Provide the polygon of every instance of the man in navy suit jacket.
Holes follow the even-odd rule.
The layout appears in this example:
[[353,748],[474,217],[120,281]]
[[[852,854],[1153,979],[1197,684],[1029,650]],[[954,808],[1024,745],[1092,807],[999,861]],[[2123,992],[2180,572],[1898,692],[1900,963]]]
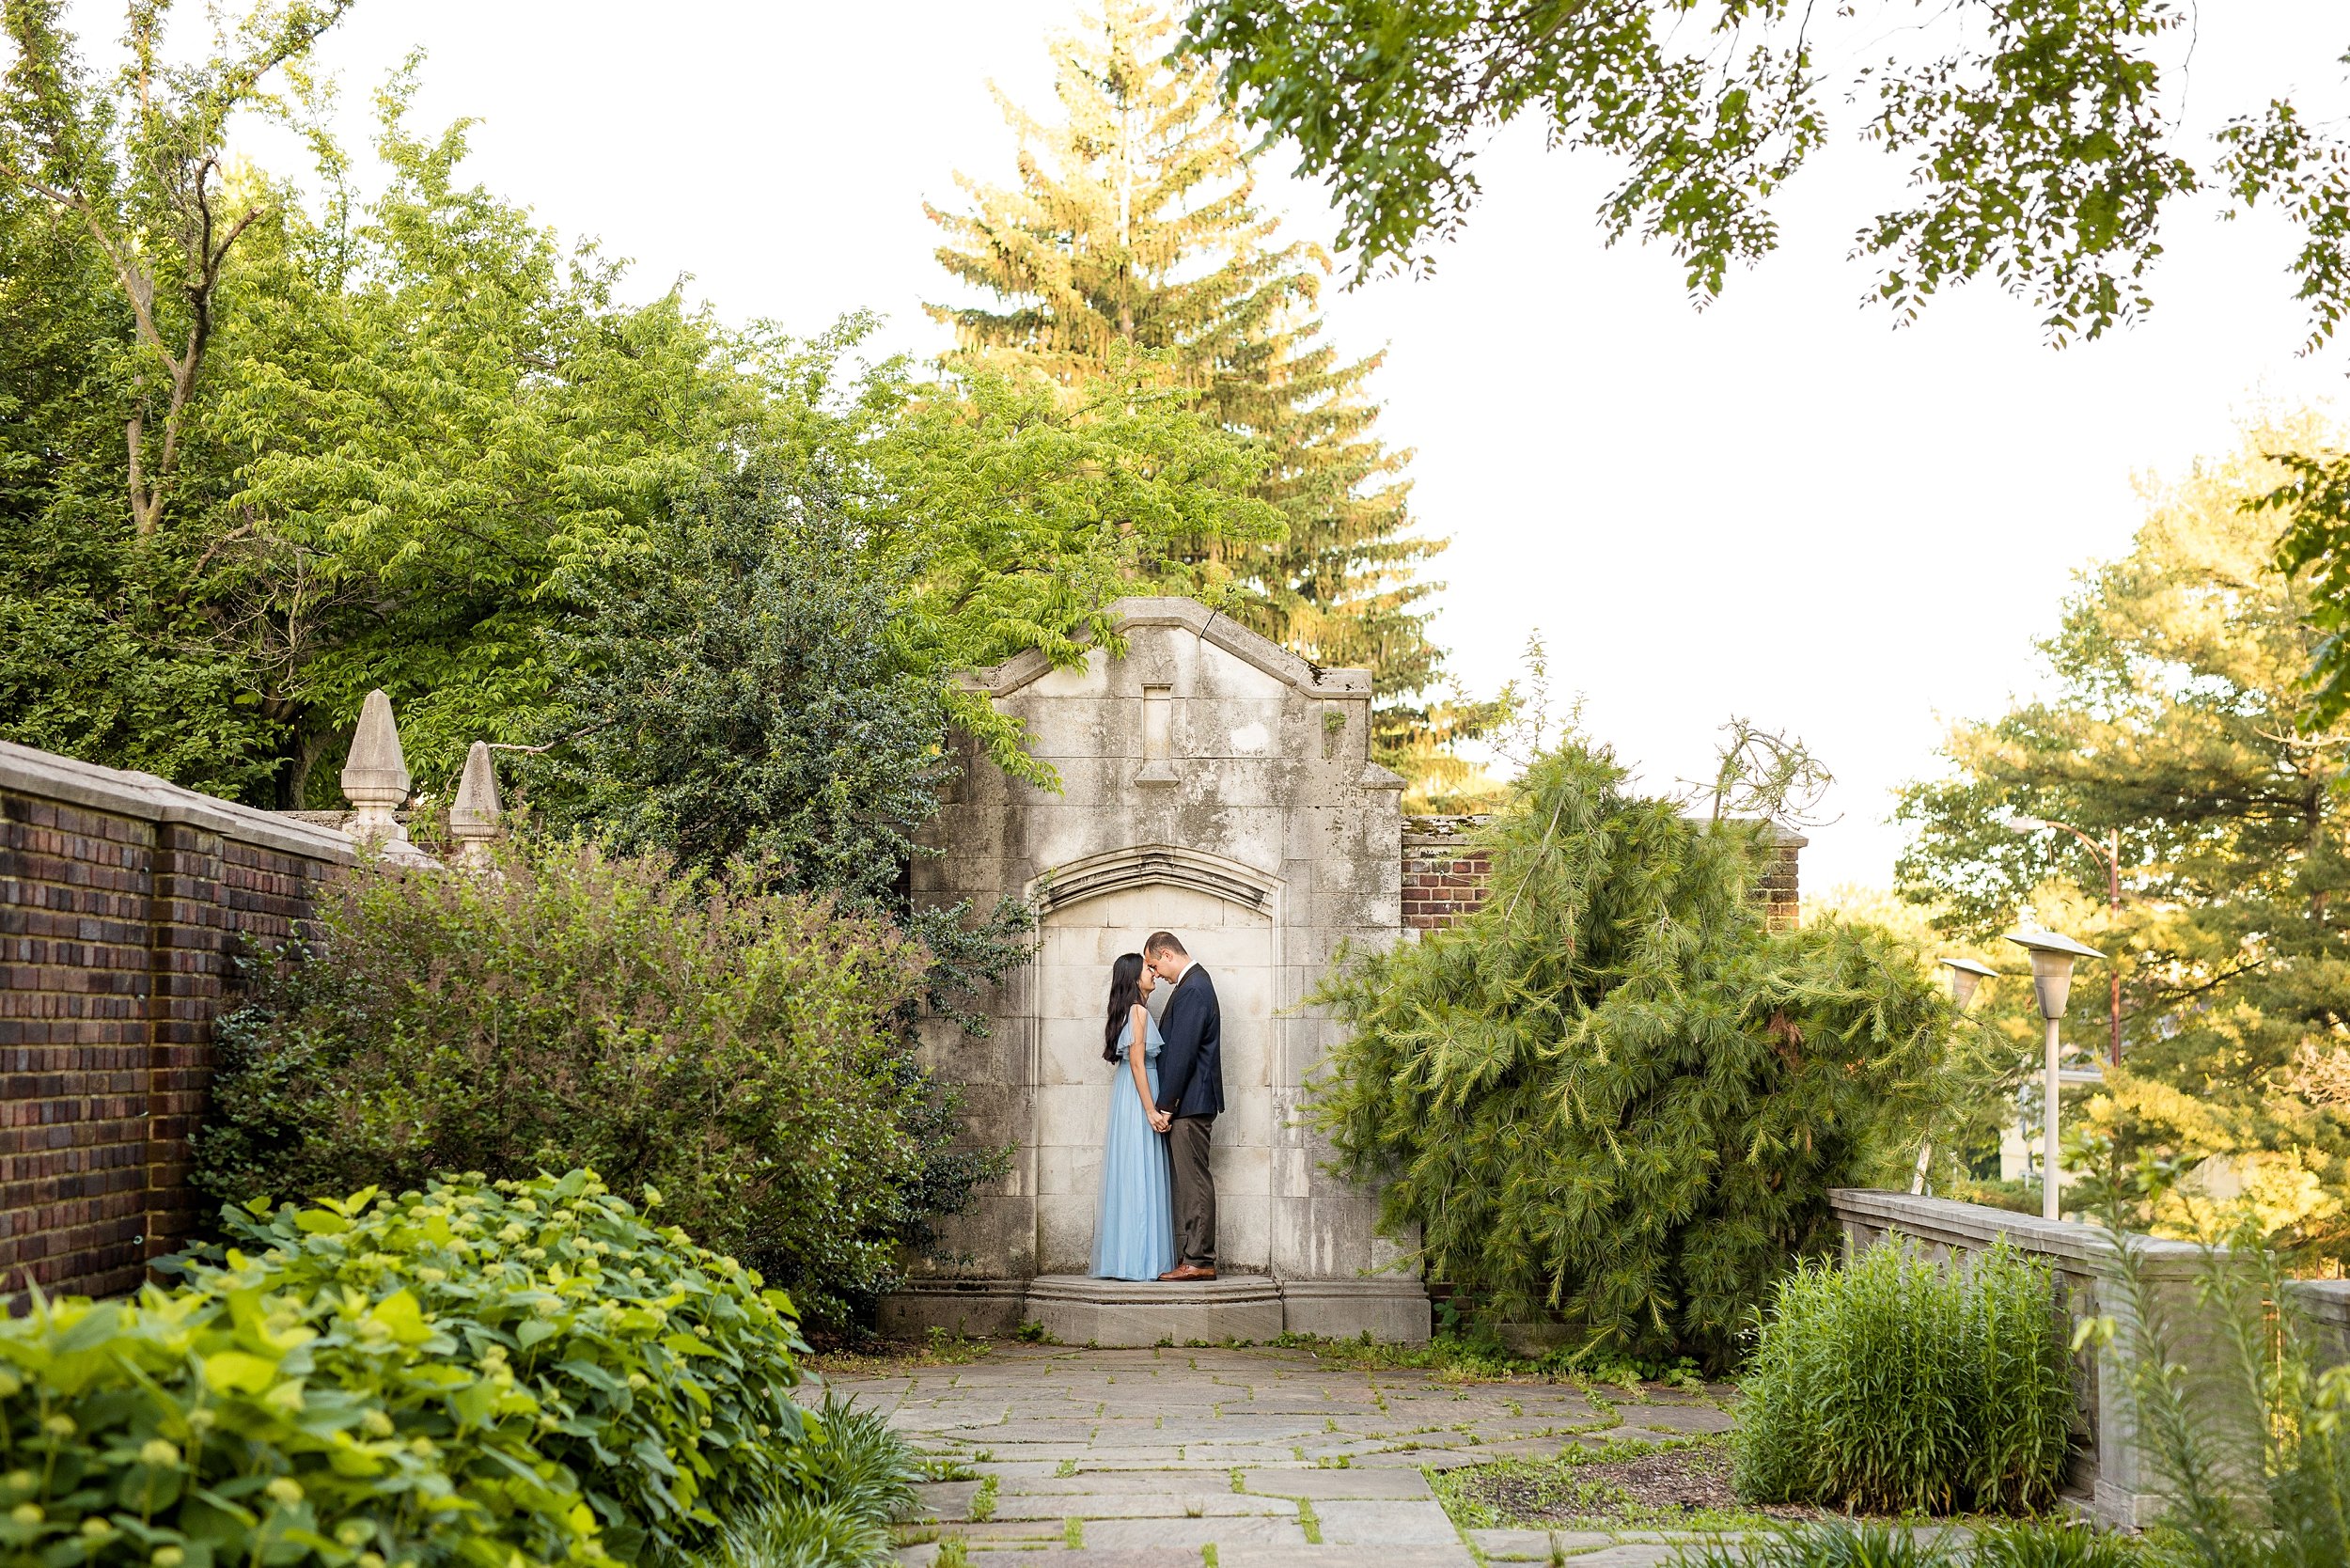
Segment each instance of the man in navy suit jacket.
[[1191,959],[1178,938],[1168,932],[1152,933],[1144,945],[1144,960],[1173,990],[1159,1021],[1165,1041],[1160,1058],[1160,1087],[1156,1104],[1169,1144],[1177,1266],[1160,1278],[1170,1282],[1216,1278],[1215,1199],[1210,1158],[1213,1120],[1225,1106],[1220,1060],[1220,1009],[1210,975]]

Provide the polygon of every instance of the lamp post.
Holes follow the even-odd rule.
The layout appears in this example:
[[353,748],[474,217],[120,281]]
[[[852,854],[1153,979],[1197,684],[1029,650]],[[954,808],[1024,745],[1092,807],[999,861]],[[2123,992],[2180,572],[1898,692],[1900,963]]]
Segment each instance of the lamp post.
[[[2102,861],[2108,872],[2109,909],[2118,919],[2120,905],[2118,875],[2119,829],[2111,830],[2107,842],[2102,843],[2070,823],[2010,812],[2001,822],[2012,833],[2029,834],[2058,827],[2075,836]],[[2118,964],[2110,974],[2109,1018],[2109,1064],[2119,1067],[2122,1052],[2120,980]]]
[[[1998,971],[1975,960],[1964,958],[1943,958],[1937,962],[1946,969],[1953,1008],[1961,1013],[1965,1012],[1981,980],[1996,975]],[[1923,1195],[1933,1150],[1931,1133],[1922,1139],[1913,1176],[1912,1195]]]
[[2044,1152],[2043,1155],[2044,1217],[2051,1221],[2060,1218],[2059,1184],[2060,1021],[2064,1013],[2076,960],[2080,957],[2102,958],[2106,955],[2067,936],[2049,932],[2027,930],[2009,933],[2005,939],[2026,949],[2030,955],[2036,997],[2044,1024]]

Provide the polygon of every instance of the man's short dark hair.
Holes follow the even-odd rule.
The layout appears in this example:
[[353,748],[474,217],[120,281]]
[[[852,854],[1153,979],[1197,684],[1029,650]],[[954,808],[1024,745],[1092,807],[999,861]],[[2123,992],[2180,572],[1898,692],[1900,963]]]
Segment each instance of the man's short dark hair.
[[1182,943],[1172,933],[1162,931],[1152,933],[1146,940],[1143,950],[1147,955],[1167,952],[1188,957],[1187,951]]

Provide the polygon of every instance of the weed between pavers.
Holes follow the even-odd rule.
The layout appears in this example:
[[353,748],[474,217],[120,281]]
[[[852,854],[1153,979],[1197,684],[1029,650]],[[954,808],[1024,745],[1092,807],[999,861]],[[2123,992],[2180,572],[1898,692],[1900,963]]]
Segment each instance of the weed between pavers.
[[1067,1546],[1072,1549],[1077,1549],[1083,1547],[1083,1520],[1072,1516],[1064,1521],[1064,1540]]
[[1308,1544],[1323,1544],[1323,1537],[1317,1515],[1309,1499],[1300,1498],[1298,1502],[1298,1519]]
[[1000,1478],[991,1474],[983,1479],[967,1510],[969,1518],[974,1522],[985,1522],[993,1518],[998,1499]]

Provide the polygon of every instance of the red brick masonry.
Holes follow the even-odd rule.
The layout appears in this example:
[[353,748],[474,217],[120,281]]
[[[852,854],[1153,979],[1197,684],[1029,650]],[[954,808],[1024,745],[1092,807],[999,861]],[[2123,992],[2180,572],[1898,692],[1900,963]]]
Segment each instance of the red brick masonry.
[[136,1288],[148,1259],[171,1251],[189,1231],[196,1199],[185,1184],[189,1147],[209,1078],[210,1032],[240,939],[283,940],[313,911],[321,886],[354,861],[347,836],[182,790],[159,780],[0,742],[0,1296],[35,1282],[53,1294],[115,1294]]
[[[1402,922],[1406,932],[1446,928],[1484,902],[1492,870],[1487,854],[1471,847],[1470,835],[1487,819],[1473,816],[1406,818],[1402,840]],[[1774,930],[1793,929],[1800,920],[1799,855],[1809,839],[1781,828],[1767,829],[1775,847],[1773,860],[1753,890],[1753,898],[1763,906],[1767,924]]]

